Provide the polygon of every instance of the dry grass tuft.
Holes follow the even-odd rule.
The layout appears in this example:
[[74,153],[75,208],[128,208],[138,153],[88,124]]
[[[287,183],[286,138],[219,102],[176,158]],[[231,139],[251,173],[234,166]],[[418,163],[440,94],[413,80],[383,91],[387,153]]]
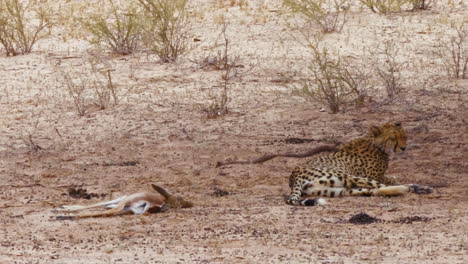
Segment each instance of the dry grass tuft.
[[51,21],[52,13],[47,1],[40,1],[32,0],[27,3],[17,0],[0,0],[0,43],[5,50],[7,56],[17,56],[15,55],[30,53],[38,40],[46,36],[51,32],[45,32],[46,29],[50,29],[52,25]]

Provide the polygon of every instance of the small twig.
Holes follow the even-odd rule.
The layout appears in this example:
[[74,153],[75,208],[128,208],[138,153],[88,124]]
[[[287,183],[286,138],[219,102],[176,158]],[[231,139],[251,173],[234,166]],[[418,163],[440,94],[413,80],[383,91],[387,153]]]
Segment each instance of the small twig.
[[139,161],[123,161],[119,162],[114,162],[100,164],[103,166],[135,166],[139,164]]
[[262,163],[277,157],[292,157],[299,158],[308,157],[319,153],[329,151],[327,152],[337,151],[338,149],[338,144],[334,144],[336,145],[323,145],[302,153],[290,153],[270,154],[266,154],[258,158],[251,160],[243,160],[233,161],[229,160],[225,161],[219,161],[216,163],[216,167],[219,167],[232,164],[251,164]]
[[36,182],[36,184],[20,185],[0,185],[0,188],[6,188],[4,187],[13,188],[26,188],[39,186],[41,187],[45,187],[41,184],[37,184]]
[[[0,188],[21,188],[40,187],[45,187],[44,185],[36,183],[37,184],[19,185],[0,185]],[[79,184],[67,184],[67,185],[49,186],[46,188],[59,189],[60,189],[72,187],[80,187],[87,186],[89,185]]]
[[56,133],[61,137],[62,137],[62,136],[59,131],[58,128],[55,128]]

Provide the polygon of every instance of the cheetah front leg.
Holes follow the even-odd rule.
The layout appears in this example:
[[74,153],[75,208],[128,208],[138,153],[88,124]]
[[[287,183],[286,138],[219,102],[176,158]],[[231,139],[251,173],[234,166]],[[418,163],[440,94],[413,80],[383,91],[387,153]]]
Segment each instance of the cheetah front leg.
[[301,205],[301,199],[303,192],[304,188],[306,188],[308,182],[302,179],[296,179],[295,175],[294,174],[290,176],[292,178],[290,186],[291,188],[291,192],[289,196],[286,201],[288,204],[293,205]]
[[305,191],[303,190],[307,190],[311,184],[309,181],[303,180],[298,180],[293,184],[291,188],[292,190],[290,196],[287,198],[286,203],[291,205],[300,206],[298,205],[309,206],[323,205],[327,203],[324,199],[318,198],[304,198],[306,199],[301,198],[303,194],[308,194],[303,192]]

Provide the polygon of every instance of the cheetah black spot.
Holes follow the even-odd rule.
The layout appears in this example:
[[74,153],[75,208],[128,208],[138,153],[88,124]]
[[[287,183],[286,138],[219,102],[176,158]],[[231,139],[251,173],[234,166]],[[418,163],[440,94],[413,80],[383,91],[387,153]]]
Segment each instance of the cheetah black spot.
[[330,180],[329,182],[331,187],[333,187],[335,183],[335,181],[334,180]]
[[321,191],[317,191],[317,196],[320,196],[321,195]]
[[335,196],[335,192],[333,191],[330,192],[330,197],[334,197]]

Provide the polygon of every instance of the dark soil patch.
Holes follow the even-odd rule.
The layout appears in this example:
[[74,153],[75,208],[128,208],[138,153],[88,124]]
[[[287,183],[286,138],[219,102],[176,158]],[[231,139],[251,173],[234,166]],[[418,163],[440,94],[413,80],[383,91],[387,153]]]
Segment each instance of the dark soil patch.
[[427,222],[433,219],[428,217],[422,216],[411,216],[409,217],[402,217],[398,219],[392,221],[390,222],[396,223],[407,224],[411,224],[414,222]]
[[297,138],[291,137],[293,138],[287,138],[283,141],[287,144],[302,144],[315,141],[314,139],[301,138]]
[[213,194],[211,195],[218,197],[226,196],[231,194],[231,193],[225,190],[221,189],[217,187],[214,187]]
[[380,222],[381,223],[392,223],[407,224],[411,224],[414,222],[427,222],[432,220],[432,218],[423,216],[415,216],[401,217],[397,219],[389,221],[382,220],[371,216],[365,213],[360,213],[355,215],[354,215],[347,221],[348,223],[357,224],[368,224]]
[[139,164],[139,161],[124,161],[120,162],[115,162],[101,164],[104,166],[135,166]]
[[377,222],[381,222],[381,220],[368,215],[369,214],[364,213],[360,213],[351,217],[348,221],[349,223],[356,224],[364,225],[365,224],[369,224]]
[[[68,195],[73,198],[78,199],[88,199],[100,197],[105,197],[106,195],[104,194],[88,193],[86,189],[82,188],[76,188],[72,187],[68,189]],[[65,193],[64,195],[66,195]]]

